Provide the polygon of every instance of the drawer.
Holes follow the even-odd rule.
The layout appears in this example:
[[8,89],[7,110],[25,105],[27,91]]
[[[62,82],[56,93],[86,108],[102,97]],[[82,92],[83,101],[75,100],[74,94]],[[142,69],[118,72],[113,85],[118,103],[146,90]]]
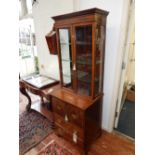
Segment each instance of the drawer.
[[84,149],[84,141],[77,136],[79,135],[75,132],[69,132],[65,130],[59,126],[57,124],[55,131],[58,136],[62,137],[73,144],[80,147],[80,148]]
[[55,113],[54,114],[54,119],[56,126],[58,126],[64,129],[64,130],[69,132],[70,133],[76,132],[78,136],[80,139],[84,139],[84,130],[78,126],[76,126],[76,125],[69,122],[70,121],[65,121],[65,118],[64,118],[59,115]]
[[55,98],[52,98],[52,106],[53,112],[54,112],[62,116],[63,117],[64,117],[66,112],[65,111],[65,103]]
[[78,108],[74,107],[70,105],[67,105],[67,114],[69,121],[69,122],[73,123],[78,126],[82,128],[84,127],[84,112]]
[[52,98],[52,108],[54,113],[58,114],[64,118],[62,119],[66,122],[69,122],[74,124],[82,128],[84,127],[84,112],[78,108],[75,107],[71,105],[61,101],[61,100],[54,98]]
[[63,125],[65,123],[64,118],[59,115],[55,113],[54,114],[54,121],[56,124]]

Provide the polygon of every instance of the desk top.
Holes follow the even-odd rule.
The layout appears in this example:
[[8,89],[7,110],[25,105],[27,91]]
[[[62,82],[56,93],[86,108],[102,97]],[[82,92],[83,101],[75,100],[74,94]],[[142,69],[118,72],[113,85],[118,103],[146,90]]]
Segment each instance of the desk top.
[[28,76],[22,78],[22,80],[31,85],[35,87],[40,89],[59,82],[57,81],[59,80],[54,79],[50,77],[38,74],[34,75]]
[[51,92],[59,88],[60,88],[60,84],[59,81],[57,81],[54,83],[50,84],[45,87],[41,88],[38,88],[32,85],[21,79],[20,81],[19,79],[19,84],[21,89],[22,88],[26,89],[32,93],[37,95],[41,95],[46,97],[47,95],[51,94]]

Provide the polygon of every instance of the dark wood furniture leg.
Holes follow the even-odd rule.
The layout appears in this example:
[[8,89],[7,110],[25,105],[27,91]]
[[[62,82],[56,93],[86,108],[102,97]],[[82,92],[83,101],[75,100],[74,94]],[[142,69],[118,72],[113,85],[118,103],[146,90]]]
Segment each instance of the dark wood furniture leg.
[[31,110],[31,99],[27,92],[25,88],[21,87],[23,88],[20,87],[20,92],[27,97],[28,101],[28,105],[26,106],[26,110],[29,111]]
[[40,96],[42,106],[43,105],[45,104],[43,97],[44,96]]

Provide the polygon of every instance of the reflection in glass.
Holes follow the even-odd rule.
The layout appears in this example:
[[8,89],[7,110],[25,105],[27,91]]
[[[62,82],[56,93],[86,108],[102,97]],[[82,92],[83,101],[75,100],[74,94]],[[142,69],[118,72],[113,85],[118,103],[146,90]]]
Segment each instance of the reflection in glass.
[[88,26],[80,26],[75,28],[76,38],[76,61],[77,79],[77,91],[79,94],[86,95],[91,95],[91,90],[92,72],[92,26],[90,25],[86,25]]
[[60,47],[61,58],[62,70],[63,86],[70,88],[73,88],[73,84],[72,71],[72,61],[71,46],[70,33],[69,29],[65,28],[61,29],[59,29],[59,33]]
[[103,85],[102,81],[103,73],[102,75],[103,69],[103,64],[101,63],[105,63],[102,61],[104,60],[103,56],[104,52],[103,54],[104,49],[103,51],[104,45],[104,26],[100,26],[98,25],[96,29],[96,62],[95,81],[94,80],[95,84],[95,95],[97,95],[102,92],[102,89]]

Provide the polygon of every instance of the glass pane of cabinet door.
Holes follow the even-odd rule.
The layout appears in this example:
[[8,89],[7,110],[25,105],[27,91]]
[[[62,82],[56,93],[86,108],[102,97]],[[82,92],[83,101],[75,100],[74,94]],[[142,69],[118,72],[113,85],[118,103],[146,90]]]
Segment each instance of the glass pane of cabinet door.
[[60,53],[61,57],[60,58],[62,70],[61,75],[62,73],[62,80],[63,86],[69,88],[73,89],[73,81],[72,64],[72,55],[71,44],[71,40],[70,29],[68,28],[62,28],[58,30],[59,34],[59,39]]
[[91,91],[92,73],[92,25],[86,25],[82,26],[75,26],[75,40],[76,62],[75,60],[76,64],[76,83],[77,93],[81,94],[82,95],[86,95],[90,96],[91,95]]
[[103,85],[102,81],[103,75],[103,68],[104,52],[103,54],[104,48],[104,38],[105,40],[104,26],[98,25],[96,27],[96,51],[95,60],[96,58],[95,65],[95,73],[94,88],[95,96],[102,92]]

